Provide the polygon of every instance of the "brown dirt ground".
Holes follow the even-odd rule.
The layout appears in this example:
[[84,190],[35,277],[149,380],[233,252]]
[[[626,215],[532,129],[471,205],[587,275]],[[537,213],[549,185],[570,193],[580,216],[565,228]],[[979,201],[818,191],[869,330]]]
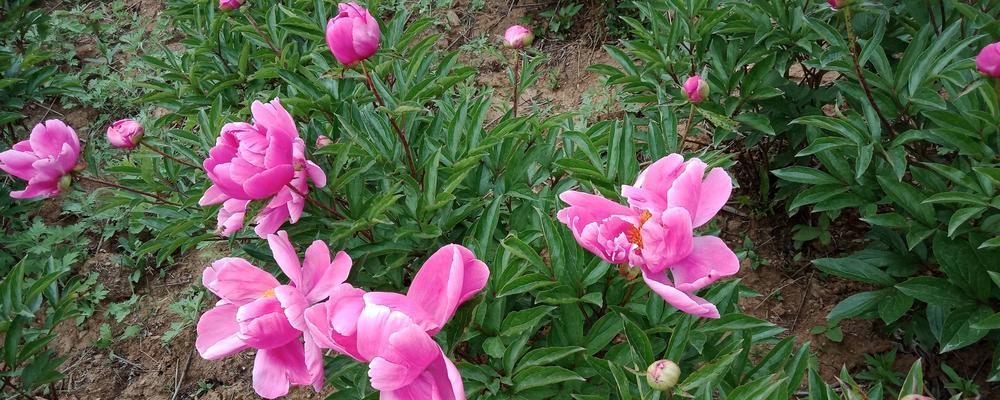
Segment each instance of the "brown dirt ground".
[[[123,323],[114,324],[116,337],[128,325],[140,326],[140,332],[132,338],[115,342],[109,349],[95,349],[101,323],[109,322],[103,308],[79,327],[68,321],[57,328],[58,335],[52,346],[57,353],[70,356],[62,369],[68,377],[57,385],[61,398],[78,399],[142,398],[147,399],[199,398],[210,399],[235,399],[252,397],[250,374],[253,360],[251,351],[219,361],[203,361],[195,352],[193,326],[164,346],[160,338],[178,317],[168,309],[182,290],[199,281],[202,269],[225,250],[210,249],[184,257],[161,276],[153,274],[132,288],[122,287],[124,273],[109,253],[99,253],[78,268],[80,273],[95,271],[101,273],[101,282],[111,289],[116,300],[127,299],[133,292],[141,298]],[[747,216],[752,210],[736,209],[722,213],[723,236],[732,248],[741,248],[745,234],[754,242],[758,256],[770,263],[752,270],[746,261],[738,277],[761,297],[742,299],[741,306],[750,314],[784,327],[801,342],[810,341],[818,356],[824,377],[830,378],[844,365],[853,370],[864,365],[863,353],[881,353],[898,346],[876,321],[852,320],[843,322],[844,340],[838,343],[808,332],[811,327],[824,324],[826,314],[844,297],[869,288],[856,283],[834,278],[822,278],[804,261],[797,260],[790,240],[792,223],[785,215]],[[532,110],[553,113],[575,109],[584,102],[584,94],[600,85],[596,75],[586,71],[587,66],[597,63],[612,63],[601,46],[609,40],[602,29],[604,16],[600,6],[587,3],[564,40],[538,39],[534,47],[551,57],[539,82],[521,96],[522,112]],[[445,48],[454,49],[475,39],[474,35],[484,31],[495,45],[507,26],[527,20],[541,21],[537,14],[554,4],[543,2],[522,5],[498,0],[488,0],[482,10],[472,13],[466,0],[459,0],[451,10],[443,10],[445,25],[438,28],[448,40]],[[480,68],[476,80],[478,84],[495,88],[498,97],[488,121],[507,111],[510,102],[501,100],[511,93],[504,60],[485,54],[462,54],[462,62]],[[858,240],[865,227],[846,224],[828,248],[814,247],[803,249],[807,259],[858,248]],[[97,116],[93,109],[66,110],[38,105],[29,115],[66,118],[75,126],[85,126]],[[162,8],[162,0],[128,0],[129,7],[137,7],[145,17],[154,18]],[[968,359],[973,368],[989,362],[989,353],[966,348],[951,359]],[[309,389],[295,387],[288,399],[320,398]],[[915,358],[912,352],[901,351],[896,369],[904,371]],[[56,8],[64,3],[59,0],[48,3]],[[756,173],[744,172],[746,182]],[[85,53],[88,43],[78,44]]]

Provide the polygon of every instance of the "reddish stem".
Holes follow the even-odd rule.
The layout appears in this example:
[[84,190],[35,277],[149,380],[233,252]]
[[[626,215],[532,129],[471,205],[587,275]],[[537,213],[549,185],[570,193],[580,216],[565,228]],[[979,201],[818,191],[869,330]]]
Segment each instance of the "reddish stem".
[[[398,138],[402,142],[410,171],[413,178],[419,183],[422,189],[423,184],[417,172],[412,154],[410,145],[402,130],[391,115],[387,115],[388,118]],[[374,95],[376,100],[381,107],[386,108],[385,103],[374,84],[373,78],[372,78],[363,61],[360,64],[365,75],[368,86]]]
[[200,169],[200,167],[191,163],[185,161],[170,155],[144,141],[139,142],[144,146],[153,151],[168,159],[186,166],[193,168]]
[[167,200],[158,195],[131,188],[111,182],[96,178],[80,175],[76,175],[76,177],[82,180],[88,181],[102,185],[115,188],[150,197],[161,203],[180,207],[181,204]]

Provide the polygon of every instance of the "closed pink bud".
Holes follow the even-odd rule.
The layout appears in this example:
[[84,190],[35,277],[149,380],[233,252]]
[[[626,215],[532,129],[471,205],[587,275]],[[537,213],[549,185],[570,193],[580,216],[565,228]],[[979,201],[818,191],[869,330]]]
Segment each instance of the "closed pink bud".
[[979,71],[988,76],[996,78],[1000,76],[1000,41],[986,46],[980,51],[975,60],[977,68]]
[[839,0],[827,0],[828,4],[833,8],[836,9],[840,7],[841,5],[841,1]]
[[691,103],[697,103],[707,98],[709,91],[708,83],[699,76],[695,75],[688,78],[682,88],[685,96]]
[[374,54],[379,48],[381,35],[378,23],[367,10],[355,3],[338,3],[339,15],[329,20],[326,31],[326,38],[329,49],[339,62],[347,66],[352,66]]
[[321,135],[317,138],[316,143],[316,147],[318,148],[322,148],[326,146],[334,143],[331,139],[324,135]]
[[107,129],[107,137],[112,146],[117,148],[130,149],[136,147],[142,138],[145,129],[137,122],[131,119],[123,119],[115,122]]
[[513,25],[506,30],[504,36],[504,43],[506,47],[519,49],[532,44],[534,36],[531,30],[521,25]]
[[679,366],[671,360],[659,360],[650,365],[647,369],[647,382],[652,389],[663,391],[669,390],[678,382],[681,372]]
[[219,0],[219,8],[224,11],[235,10],[242,6],[244,0]]

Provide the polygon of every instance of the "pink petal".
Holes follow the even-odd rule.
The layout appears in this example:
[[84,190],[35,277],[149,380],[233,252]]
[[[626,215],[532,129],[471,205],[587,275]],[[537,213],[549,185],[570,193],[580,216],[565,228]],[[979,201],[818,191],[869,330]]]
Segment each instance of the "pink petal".
[[678,154],[671,154],[658,160],[651,164],[639,174],[635,183],[634,187],[643,189],[655,196],[658,202],[665,203],[668,189],[670,189],[674,181],[683,171],[684,158]]
[[198,204],[203,207],[205,206],[212,205],[224,202],[230,199],[230,197],[221,191],[217,186],[213,184],[206,191],[200,199]]
[[0,169],[22,180],[30,180],[35,173],[31,165],[40,158],[32,153],[11,149],[0,153]]
[[675,207],[683,207],[693,216],[698,215],[698,206],[700,202],[700,197],[706,165],[698,159],[691,159],[686,163],[684,171],[673,183],[672,187],[667,191],[667,204],[668,208]]
[[642,273],[644,281],[650,288],[653,291],[659,295],[666,301],[681,311],[690,314],[701,317],[710,318],[719,318],[720,315],[715,305],[700,297],[681,291],[674,287],[664,273],[654,273],[643,269]]
[[275,289],[275,295],[284,310],[284,314],[291,326],[299,331],[303,331],[307,329],[304,319],[304,313],[306,309],[310,304],[298,289],[289,285],[281,285]]
[[261,298],[241,306],[237,312],[236,319],[240,326],[239,338],[252,347],[260,349],[279,347],[297,338],[301,332],[292,327],[278,299],[273,296]]
[[[580,211],[576,214],[582,218],[581,222],[584,224],[609,217],[615,215],[636,215],[637,213],[630,208],[600,196],[590,194],[576,191],[566,191],[559,195],[560,199],[568,204],[575,209],[578,207]],[[561,222],[568,224],[569,223],[560,217]]]
[[702,183],[699,195],[700,195],[699,201],[697,207],[697,214],[694,218],[694,227],[698,227],[703,225],[713,218],[726,203],[730,196],[733,188],[731,179],[727,172],[721,168],[713,168],[708,174]]
[[269,235],[275,233],[289,217],[287,207],[281,207],[279,208],[266,208],[259,213],[255,218],[256,223],[255,232],[260,237],[265,238]]
[[310,374],[306,366],[303,344],[295,340],[280,347],[269,349],[258,350],[254,363],[253,374],[253,386],[256,393],[262,397],[272,399],[286,395],[289,389],[290,384],[311,384]]
[[[254,123],[264,126],[268,133],[274,134],[277,133],[291,140],[295,139],[299,137],[294,120],[288,112],[282,105],[279,99],[275,98],[267,104],[256,101],[251,105],[251,111],[254,119]],[[289,147],[288,154],[291,154],[291,141],[288,141]]]
[[396,390],[413,382],[426,368],[434,359],[441,356],[441,349],[431,337],[416,325],[409,325],[401,330],[390,334],[388,351],[371,360],[368,374],[371,380],[372,387],[378,390]]
[[489,270],[484,263],[476,259],[472,252],[461,246],[452,244],[442,247],[428,259],[417,273],[406,296],[425,309],[432,319],[432,329],[428,332],[433,335],[451,318],[460,304],[475,295],[484,287],[489,276]]
[[62,122],[58,120],[47,120],[44,124],[40,123],[35,126],[29,136],[29,140],[34,153],[40,157],[56,157],[62,149],[62,145],[69,139],[66,131],[70,129]]
[[251,199],[260,199],[272,196],[282,189],[291,181],[294,176],[294,169],[292,165],[288,164],[284,165],[280,165],[262,172],[251,177],[242,183],[242,188]]
[[268,235],[267,240],[275,260],[284,273],[297,286],[302,284],[302,268],[297,253],[288,238],[286,231],[280,231],[275,234]]
[[672,208],[667,210],[660,216],[659,221],[652,219],[643,224],[641,231],[643,245],[641,256],[646,268],[653,272],[660,272],[677,262],[688,257],[692,250],[693,231],[690,216],[684,208]]
[[304,347],[304,356],[307,368],[313,388],[316,392],[320,392],[324,385],[325,376],[324,369],[324,356],[322,350],[316,343],[309,331],[303,331]]
[[271,274],[258,268],[242,258],[223,258],[212,263],[210,267],[206,268],[203,273],[203,285],[219,297],[231,303],[239,305],[255,300],[267,291],[276,287],[280,284]]
[[331,52],[340,63],[348,66],[352,65],[362,58],[356,52],[353,43],[352,34],[354,21],[350,18],[344,18],[338,17],[329,20],[326,30],[326,38],[327,44]]
[[197,325],[197,336],[195,346],[201,357],[210,360],[217,360],[239,352],[249,347],[237,337],[239,328],[236,319],[237,306],[230,304],[223,304],[206,311],[201,317]]
[[345,281],[350,271],[352,260],[344,251],[338,252],[332,263],[330,259],[329,249],[324,242],[317,240],[306,250],[303,272],[303,290],[311,304],[327,298],[333,289]]
[[413,320],[401,312],[392,311],[388,307],[372,304],[367,304],[361,313],[357,325],[357,336],[364,339],[357,342],[358,352],[364,361],[369,361],[390,351],[390,335],[414,324]]
[[[282,132],[281,131],[271,132],[267,136],[269,144],[266,150],[264,164],[265,168],[272,168],[284,165],[291,165],[293,161],[293,138]],[[294,123],[292,127],[294,128]]]
[[687,292],[700,289],[723,277],[736,274],[739,270],[740,264],[737,256],[720,238],[712,236],[694,237],[693,250],[688,257],[676,263],[671,270],[676,286],[679,290]]
[[321,188],[326,186],[327,180],[326,176],[324,172],[318,165],[311,161],[306,161],[305,167],[309,178],[313,182],[316,187]]

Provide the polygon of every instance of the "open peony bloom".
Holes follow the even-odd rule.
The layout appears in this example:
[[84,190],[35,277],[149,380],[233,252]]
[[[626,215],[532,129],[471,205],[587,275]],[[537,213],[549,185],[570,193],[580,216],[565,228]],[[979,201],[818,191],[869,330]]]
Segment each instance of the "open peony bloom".
[[331,52],[340,63],[350,67],[366,59],[375,53],[379,49],[381,35],[379,26],[377,22],[366,9],[353,2],[337,4],[339,12],[337,16],[329,20],[326,30],[326,41]]
[[1000,77],[1000,41],[986,46],[980,51],[975,60],[977,68],[980,72],[990,77],[996,78]]
[[518,49],[531,45],[534,39],[534,36],[531,30],[521,25],[513,25],[506,30],[504,34],[504,44],[506,47]]
[[721,278],[738,273],[739,261],[735,254],[720,238],[712,236],[694,236],[693,229],[707,223],[724,205],[732,191],[731,179],[724,170],[716,168],[705,175],[706,164],[697,158],[684,162],[682,155],[673,154],[655,162],[641,172],[633,186],[622,186],[622,195],[628,199],[629,207],[600,196],[573,191],[564,192],[559,197],[570,206],[559,211],[557,218],[569,227],[582,247],[611,263],[630,264],[639,268],[647,285],[670,304],[687,313],[704,317],[719,318],[717,307],[692,293]]
[[699,76],[695,75],[688,78],[682,86],[682,90],[685,96],[690,102],[695,103],[701,102],[703,100],[709,95],[709,88],[707,82]]
[[[226,202],[232,199],[246,201],[271,198],[264,210],[256,217],[258,225],[255,232],[262,237],[275,232],[287,220],[296,223],[304,208],[305,199],[293,191],[290,185],[303,194],[308,194],[307,177],[318,187],[325,186],[326,176],[319,166],[305,158],[305,142],[299,137],[294,121],[277,98],[266,104],[256,101],[250,106],[255,123],[229,123],[224,126],[215,146],[211,149],[209,158],[204,161],[203,166],[213,184],[200,199],[199,204],[203,206]],[[242,226],[242,218],[238,223],[230,217],[245,213],[246,202],[242,203],[242,212],[235,202],[220,210],[219,229],[223,234],[235,232]],[[225,219],[220,213],[226,213]]]
[[244,0],[219,0],[219,9],[226,11],[233,10],[237,9],[242,6]]
[[17,143],[11,149],[0,153],[0,169],[20,179],[27,181],[27,187],[23,190],[10,192],[11,197],[19,199],[54,196],[69,187],[70,181],[69,173],[76,167],[80,152],[80,143],[75,131],[60,120],[49,120],[42,124],[37,124],[33,129],[28,139]]
[[306,250],[304,262],[300,264],[299,259],[285,232],[281,231],[267,238],[276,262],[292,282],[282,285],[269,273],[240,258],[224,258],[216,261],[203,272],[203,285],[222,299],[213,308],[204,313],[198,322],[196,348],[203,358],[211,360],[220,359],[249,348],[257,349],[253,372],[253,388],[261,397],[274,398],[287,394],[290,385],[313,385],[317,392],[323,385],[322,355],[308,354],[306,347],[311,346],[311,339],[305,334],[304,313],[306,308],[327,298],[348,276],[352,262],[345,252],[340,252],[332,260],[328,247],[321,241],[316,241]]
[[131,119],[123,119],[114,122],[107,130],[107,137],[112,146],[117,148],[130,149],[136,147],[143,137],[144,129],[139,123]]
[[382,399],[464,399],[464,388],[459,373],[431,336],[439,331],[454,314],[459,305],[472,297],[485,286],[490,270],[466,248],[454,244],[443,247],[432,255],[417,273],[407,293],[373,292],[368,293],[344,283],[334,289],[327,301],[310,307],[304,314],[309,336],[317,344],[316,355],[320,348],[331,349],[370,364],[369,376],[373,387],[382,391]]

